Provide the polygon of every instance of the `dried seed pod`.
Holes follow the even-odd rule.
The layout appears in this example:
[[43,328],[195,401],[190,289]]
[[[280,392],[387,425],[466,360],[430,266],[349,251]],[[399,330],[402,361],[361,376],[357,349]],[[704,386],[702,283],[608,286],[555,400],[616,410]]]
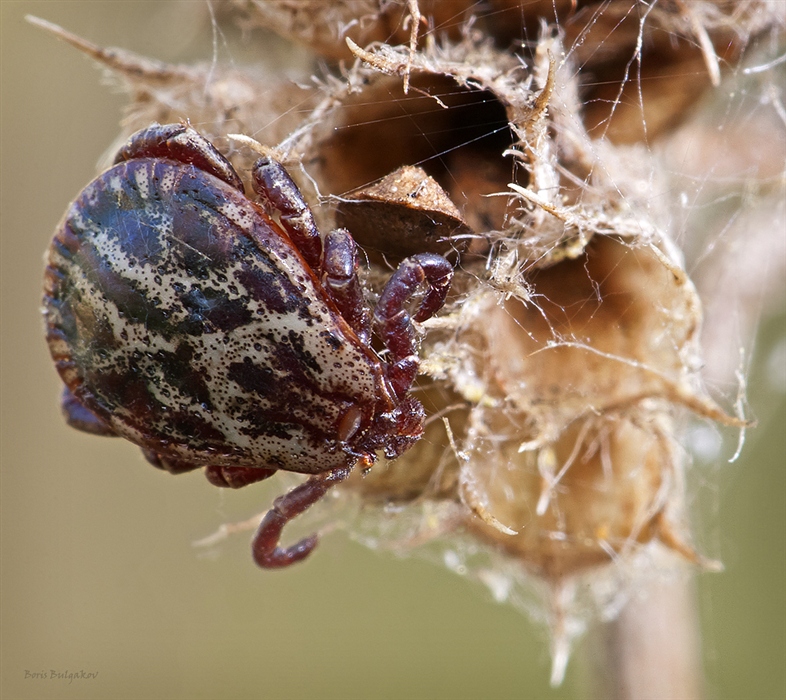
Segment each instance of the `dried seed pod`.
[[[722,66],[734,65],[751,39],[784,19],[772,2],[674,2],[647,6],[632,0],[556,0],[490,0],[484,4],[465,0],[345,0],[338,3],[273,1],[263,3],[235,0],[248,25],[265,27],[306,45],[323,56],[336,60],[352,57],[346,45],[347,37],[362,47],[376,42],[424,47],[424,38],[458,41],[468,21],[503,50],[534,44],[545,21],[559,26],[565,44],[572,47],[575,62],[590,79],[583,87],[585,124],[591,133],[608,137],[620,144],[656,139],[678,125],[707,88],[718,85]],[[412,55],[397,72],[408,75],[412,66]]]
[[352,231],[356,241],[368,251],[374,251],[394,258],[401,258],[415,251],[436,253],[444,255],[466,249],[471,230],[463,220],[459,211],[436,181],[418,167],[404,166],[371,186],[360,189],[342,198],[336,212],[337,223]]
[[[694,289],[660,252],[597,236],[582,255],[540,271],[532,281],[528,300],[487,289],[477,289],[454,319],[451,338],[433,345],[429,370],[446,374],[455,393],[438,396],[433,388],[427,395],[444,406],[464,404],[456,422],[449,413],[450,441],[439,423],[433,424],[431,435],[386,476],[393,492],[445,500],[445,483],[451,483],[452,497],[466,506],[463,522],[478,538],[516,558],[525,569],[555,583],[629,553],[654,538],[695,561],[681,515],[681,465],[674,455],[673,420],[680,405],[722,421],[723,415],[702,394],[684,367],[697,350],[695,334],[700,312]],[[422,463],[433,464],[431,479],[423,478]],[[442,453],[435,455],[435,445],[442,443]],[[356,484],[371,493],[375,487]],[[459,473],[445,482],[447,472]],[[412,487],[406,487],[412,469]],[[445,515],[454,521],[456,511]]]

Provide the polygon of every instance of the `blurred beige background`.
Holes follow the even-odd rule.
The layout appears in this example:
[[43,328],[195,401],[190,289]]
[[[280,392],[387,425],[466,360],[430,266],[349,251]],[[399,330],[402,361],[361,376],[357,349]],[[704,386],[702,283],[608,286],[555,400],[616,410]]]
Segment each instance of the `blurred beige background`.
[[[44,343],[39,308],[42,255],[66,205],[95,172],[95,164],[115,137],[124,98],[105,87],[100,72],[78,52],[22,21],[26,12],[42,16],[100,44],[118,45],[167,61],[210,60],[212,40],[207,4],[195,2],[2,2],[2,168],[0,212],[2,223],[2,698],[583,698],[580,658],[572,662],[563,688],[549,690],[546,632],[458,577],[428,563],[369,552],[340,534],[327,538],[310,562],[283,572],[262,572],[251,564],[247,535],[236,536],[207,558],[190,544],[224,522],[243,519],[265,509],[282,485],[271,482],[228,495],[212,487],[198,473],[173,478],[146,465],[136,449],[120,441],[87,437],[65,427],[58,412],[59,385]],[[786,375],[786,333],[783,316],[764,325],[750,379],[750,399],[760,420],[737,464],[696,464],[694,496],[704,511],[699,544],[728,565],[725,574],[699,576],[709,693],[716,698],[777,698],[786,694],[786,480],[786,387],[771,378]],[[227,48],[220,49],[220,60],[250,61],[263,46],[238,47],[239,34],[226,26]],[[95,678],[52,679],[50,671],[95,674]]]

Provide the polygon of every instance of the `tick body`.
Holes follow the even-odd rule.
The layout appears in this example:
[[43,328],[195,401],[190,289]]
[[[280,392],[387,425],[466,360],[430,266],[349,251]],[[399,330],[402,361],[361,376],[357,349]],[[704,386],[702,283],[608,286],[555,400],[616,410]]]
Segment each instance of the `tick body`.
[[[234,169],[212,145],[187,125],[154,125],[134,135],[118,154],[115,165],[91,182],[74,201],[57,230],[46,261],[44,311],[50,350],[65,387],[62,407],[71,426],[96,434],[121,436],[140,446],[151,463],[176,473],[205,466],[208,479],[216,485],[240,487],[268,477],[279,469],[315,475],[278,501],[262,523],[253,543],[254,559],[263,567],[285,566],[306,556],[317,542],[313,536],[285,550],[277,545],[282,527],[350,473],[355,463],[372,464],[379,449],[392,459],[410,447],[422,434],[424,413],[418,401],[406,395],[417,372],[416,344],[408,310],[417,291],[424,292],[414,303],[413,319],[420,321],[435,313],[444,301],[452,275],[451,265],[438,255],[422,254],[406,259],[388,281],[373,314],[367,309],[357,277],[357,249],[345,230],[332,231],[323,242],[302,196],[280,163],[264,157],[253,166],[252,178],[258,201],[248,198]],[[372,330],[390,351],[385,362],[370,347]]]

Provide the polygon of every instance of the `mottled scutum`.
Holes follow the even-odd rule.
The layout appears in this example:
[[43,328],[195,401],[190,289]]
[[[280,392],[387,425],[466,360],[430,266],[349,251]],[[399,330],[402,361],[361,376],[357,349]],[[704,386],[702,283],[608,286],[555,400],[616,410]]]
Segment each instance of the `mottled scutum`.
[[62,378],[77,398],[121,435],[165,457],[224,466],[268,466],[313,474],[354,462],[358,458],[337,448],[336,430],[349,406],[359,406],[362,414],[361,435],[378,415],[394,409],[379,359],[363,346],[327,297],[316,278],[282,230],[263,211],[236,188],[195,167],[163,159],[141,158],[119,163],[89,184],[69,209],[56,234],[48,259],[44,304],[50,345]]

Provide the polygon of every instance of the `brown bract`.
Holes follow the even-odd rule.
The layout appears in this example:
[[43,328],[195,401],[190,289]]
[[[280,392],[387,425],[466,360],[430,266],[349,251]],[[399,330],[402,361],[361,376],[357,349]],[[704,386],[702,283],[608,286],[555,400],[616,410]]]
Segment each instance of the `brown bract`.
[[456,207],[436,181],[418,167],[403,166],[377,183],[352,193],[341,199],[336,212],[337,223],[351,230],[356,241],[368,251],[374,251],[397,258],[404,257],[414,250],[444,254],[463,251],[467,246],[467,238],[471,231]]

